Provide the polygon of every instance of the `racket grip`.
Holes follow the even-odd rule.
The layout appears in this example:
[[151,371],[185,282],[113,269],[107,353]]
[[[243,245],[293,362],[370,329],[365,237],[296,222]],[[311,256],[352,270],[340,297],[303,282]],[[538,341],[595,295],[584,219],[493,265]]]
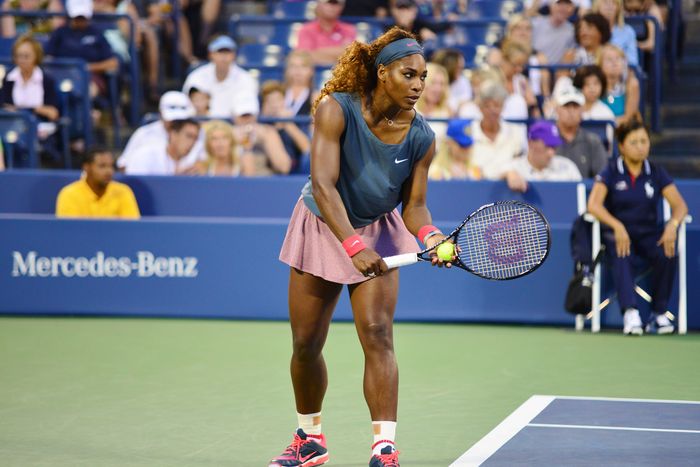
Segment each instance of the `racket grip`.
[[389,269],[405,266],[416,263],[419,261],[416,253],[406,253],[408,254],[403,254],[385,257],[383,259]]

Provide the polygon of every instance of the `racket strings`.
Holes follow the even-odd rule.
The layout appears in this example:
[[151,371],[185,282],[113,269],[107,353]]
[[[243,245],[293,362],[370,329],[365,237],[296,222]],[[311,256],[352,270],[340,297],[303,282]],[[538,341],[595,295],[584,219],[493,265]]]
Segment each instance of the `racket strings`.
[[476,213],[462,228],[457,236],[457,243],[460,249],[459,258],[466,266],[478,275],[494,279],[509,279],[527,273],[541,262],[547,254],[549,239],[547,223],[538,212],[528,206],[516,203],[503,203],[493,205]]

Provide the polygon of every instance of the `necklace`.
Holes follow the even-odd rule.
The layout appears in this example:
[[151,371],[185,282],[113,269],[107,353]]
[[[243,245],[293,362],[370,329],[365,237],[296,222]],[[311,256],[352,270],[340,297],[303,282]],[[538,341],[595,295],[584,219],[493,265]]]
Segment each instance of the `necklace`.
[[402,109],[399,109],[391,119],[389,118],[381,111],[380,112],[386,121],[388,126],[392,126],[394,125],[394,121],[393,119],[397,117],[402,111]]

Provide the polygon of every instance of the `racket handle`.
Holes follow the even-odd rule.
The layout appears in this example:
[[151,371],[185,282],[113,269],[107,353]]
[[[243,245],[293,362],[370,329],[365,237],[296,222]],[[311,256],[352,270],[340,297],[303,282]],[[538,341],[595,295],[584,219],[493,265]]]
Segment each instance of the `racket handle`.
[[383,259],[389,269],[410,265],[419,262],[418,257],[416,253],[407,253],[393,256],[385,257]]

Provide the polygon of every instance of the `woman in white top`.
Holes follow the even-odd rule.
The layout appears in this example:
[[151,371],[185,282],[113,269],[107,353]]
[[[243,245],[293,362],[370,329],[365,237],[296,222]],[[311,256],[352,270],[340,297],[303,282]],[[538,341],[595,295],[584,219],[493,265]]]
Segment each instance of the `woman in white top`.
[[501,48],[502,59],[498,66],[504,78],[504,84],[509,94],[509,98],[505,104],[506,108],[511,108],[508,101],[513,99],[512,96],[519,96],[525,101],[526,107],[521,115],[509,115],[505,118],[520,119],[526,119],[529,117],[540,117],[540,112],[537,100],[528,79],[523,73],[524,69],[528,62],[531,50],[528,46],[519,42],[511,41],[505,41]]
[[240,172],[239,160],[232,126],[224,121],[220,120],[213,120],[204,125],[205,136],[206,166],[206,174],[210,176],[238,176]]
[[[587,65],[578,68],[573,79],[573,85],[581,91],[585,99],[582,115],[582,120],[600,120],[615,121],[615,116],[611,109],[602,101],[603,93],[607,86],[607,80],[600,67],[596,65]],[[607,125],[606,132],[607,139],[612,142],[614,137],[614,125]]]

